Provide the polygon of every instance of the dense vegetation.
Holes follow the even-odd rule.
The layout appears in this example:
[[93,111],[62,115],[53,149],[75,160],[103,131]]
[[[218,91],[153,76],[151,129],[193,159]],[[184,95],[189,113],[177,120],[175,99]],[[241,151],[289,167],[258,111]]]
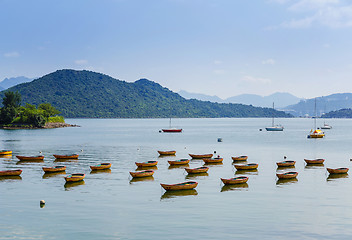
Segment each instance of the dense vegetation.
[[352,109],[348,108],[350,109],[341,109],[336,111],[332,111],[323,115],[322,114],[322,118],[352,118]]
[[3,106],[0,110],[0,124],[5,125],[12,124],[29,125],[35,127],[44,127],[47,122],[64,122],[63,117],[55,116],[61,113],[48,103],[43,103],[38,106],[38,108],[34,105],[26,103],[26,106],[21,106],[21,95],[17,92],[8,91],[4,93],[3,102]]
[[262,108],[239,104],[221,104],[201,101],[193,99],[188,100],[154,82],[144,79],[139,80],[133,83],[118,80],[103,74],[87,71],[63,70],[59,70],[28,83],[24,83],[8,89],[12,91],[17,91],[22,95],[24,102],[37,105],[43,102],[49,103],[56,108],[66,117],[76,118],[80,117],[95,118],[148,118],[171,117],[282,117],[291,117],[291,115],[268,108]]

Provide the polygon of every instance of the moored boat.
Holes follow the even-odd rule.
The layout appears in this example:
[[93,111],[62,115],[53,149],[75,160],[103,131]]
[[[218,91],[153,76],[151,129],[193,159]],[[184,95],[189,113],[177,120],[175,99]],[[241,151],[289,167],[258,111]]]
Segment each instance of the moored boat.
[[325,135],[325,133],[319,129],[313,130],[315,131],[311,130],[310,134],[309,132],[308,138],[323,138]]
[[201,166],[203,167],[193,168],[194,169],[189,168],[185,168],[186,172],[190,174],[202,173],[206,173],[209,169],[209,167]]
[[197,159],[210,158],[214,155],[212,154],[189,154],[190,157],[194,159]]
[[135,162],[135,164],[139,167],[149,167],[156,166],[158,162],[159,161],[149,161],[145,162]]
[[241,177],[237,177],[228,179],[221,178],[221,181],[226,185],[236,184],[245,183],[248,181],[248,177],[243,176],[239,176]]
[[176,153],[177,152],[173,150],[171,151],[158,151],[159,155],[175,155]]
[[69,175],[65,177],[66,182],[74,182],[81,181],[85,178],[85,174],[81,173],[75,173],[70,175]]
[[10,150],[0,150],[0,155],[11,155],[12,153],[12,151]]
[[276,163],[278,167],[290,167],[295,166],[296,161],[288,160],[286,161],[278,162]]
[[16,158],[17,158],[21,161],[27,161],[25,160],[32,161],[39,161],[44,159],[44,156],[42,155],[38,155],[40,156],[16,156]]
[[194,181],[189,181],[187,182],[180,183],[174,184],[160,184],[166,191],[171,190],[186,190],[193,189],[197,187],[198,183]]
[[324,163],[325,159],[304,159],[304,161],[308,164],[320,164]]
[[298,174],[298,172],[287,172],[283,173],[278,173],[276,174],[279,179],[285,179],[296,178]]
[[57,172],[64,171],[66,170],[66,166],[55,166],[53,167],[44,167],[42,168],[45,173],[52,173]]
[[248,164],[238,164],[234,165],[237,170],[251,170],[256,169],[258,168],[258,164],[254,163],[250,163]]
[[327,168],[327,171],[331,174],[343,174],[348,172],[349,168],[338,168],[334,169],[330,168]]
[[233,161],[246,161],[248,158],[248,156],[240,156],[236,157],[231,157]]
[[19,176],[22,172],[22,170],[21,169],[18,169],[14,170],[10,170],[0,171],[0,176]]
[[100,170],[109,169],[111,167],[111,163],[102,163],[97,165],[91,166],[90,165],[91,170]]
[[53,156],[57,159],[78,159],[79,155],[77,154],[65,155],[61,155],[53,154]]
[[154,171],[152,170],[144,170],[146,171],[142,171],[130,172],[130,175],[134,178],[139,177],[137,178],[142,177],[149,177],[153,175],[154,173]]
[[204,163],[208,164],[215,163],[221,163],[223,162],[223,158],[218,157],[216,158],[203,158]]
[[190,161],[190,159],[182,159],[178,160],[170,160],[167,162],[171,165],[179,165],[188,164]]
[[177,133],[182,132],[182,129],[176,128],[168,128],[166,129],[162,129],[163,132],[173,133]]

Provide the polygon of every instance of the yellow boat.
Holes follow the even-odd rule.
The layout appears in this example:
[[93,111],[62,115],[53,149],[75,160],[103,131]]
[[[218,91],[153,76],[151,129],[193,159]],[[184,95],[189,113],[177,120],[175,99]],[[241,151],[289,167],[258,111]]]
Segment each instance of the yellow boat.
[[76,174],[72,174],[65,177],[66,182],[74,182],[81,181],[85,178],[85,174],[81,173],[74,173]]
[[245,183],[248,181],[248,177],[243,176],[239,176],[241,177],[237,177],[228,179],[221,178],[221,181],[226,185],[238,184]]
[[64,155],[60,155],[54,154],[53,156],[57,159],[78,159],[79,155],[78,154]]
[[223,158],[217,157],[219,158],[203,158],[204,163],[207,164],[217,163],[221,163],[223,162]]
[[325,160],[323,159],[304,159],[304,161],[308,164],[323,164]]
[[289,160],[287,161],[278,162],[276,163],[278,167],[291,167],[295,166],[296,161]]
[[159,155],[175,155],[176,153],[177,152],[173,150],[171,151],[158,151]]
[[340,174],[347,173],[349,169],[350,168],[337,168],[335,169],[327,168],[327,171],[331,174]]
[[212,154],[189,154],[190,157],[194,159],[197,159],[210,158],[214,155]]
[[251,170],[256,169],[258,168],[258,164],[254,163],[249,163],[251,164],[244,164],[238,165],[234,165],[237,170]]
[[323,138],[325,135],[325,133],[319,129],[313,130],[315,131],[311,130],[310,134],[309,132],[308,138]]
[[40,155],[41,156],[15,156],[21,161],[40,161],[44,159],[44,156]]
[[66,166],[56,166],[52,167],[44,167],[42,168],[45,173],[51,173],[64,171],[66,170]]
[[298,172],[288,172],[284,173],[278,173],[276,174],[279,179],[285,179],[296,178],[298,174]]
[[19,176],[22,172],[22,170],[21,169],[18,169],[14,170],[10,170],[0,171],[0,176]]
[[194,169],[189,168],[185,168],[186,172],[190,174],[206,173],[209,169],[209,167],[202,166],[204,167],[192,168]]
[[111,163],[102,163],[94,166],[90,166],[91,170],[100,170],[109,169],[111,167]]
[[156,166],[158,162],[159,161],[149,161],[145,162],[135,162],[135,164],[139,167],[149,167]]
[[160,184],[166,191],[171,190],[186,190],[193,189],[197,187],[198,183],[193,181],[188,181],[190,182],[186,182],[175,184]]
[[171,165],[182,165],[187,164],[191,161],[188,159],[182,159],[178,160],[174,160],[174,161],[169,160],[168,163]]
[[154,171],[152,170],[144,170],[146,171],[142,171],[130,172],[130,174],[133,178],[140,177],[149,177],[153,175],[154,173]]
[[12,151],[10,150],[0,150],[0,155],[11,155],[12,153]]
[[237,161],[246,161],[248,158],[248,156],[240,156],[236,157],[232,157],[232,159],[234,162]]

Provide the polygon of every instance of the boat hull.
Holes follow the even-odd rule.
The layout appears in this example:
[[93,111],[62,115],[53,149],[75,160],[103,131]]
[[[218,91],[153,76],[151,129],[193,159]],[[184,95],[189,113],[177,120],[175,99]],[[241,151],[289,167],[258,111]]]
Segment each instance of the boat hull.
[[276,174],[279,179],[287,179],[296,178],[298,174],[298,172],[288,172],[284,173],[278,173]]
[[14,170],[10,170],[0,171],[0,176],[19,176],[22,172],[22,170],[21,169],[18,169]]
[[12,153],[12,151],[8,150],[1,150],[0,153],[0,155],[11,155]]
[[163,132],[172,133],[178,133],[182,132],[182,129],[162,129]]
[[198,184],[199,183],[195,182],[189,181],[191,182],[187,182],[175,184],[160,184],[166,191],[183,190],[188,190],[196,188]]
[[248,181],[248,177],[242,176],[241,177],[237,177],[228,179],[221,178],[221,181],[226,185],[230,185],[237,184],[246,183]]
[[211,163],[221,163],[223,162],[223,158],[203,158],[204,163],[208,164]]
[[320,164],[324,163],[325,159],[310,159],[312,160],[308,159],[304,159],[304,161],[308,164]]
[[278,167],[290,167],[295,166],[296,161],[281,161],[283,162],[278,162],[276,163]]
[[159,163],[156,161],[150,161],[146,162],[135,162],[135,164],[139,167],[150,167],[155,166]]
[[36,161],[43,160],[44,158],[44,156],[16,156],[16,158],[17,158],[21,161],[27,161],[25,160],[32,161]]
[[189,168],[185,168],[186,172],[190,174],[205,173],[209,170],[209,167],[200,167],[196,168],[192,168],[194,169]]
[[208,158],[212,158],[213,154],[200,154],[202,155],[194,154],[189,154],[190,157],[194,159],[199,159]]
[[266,131],[283,131],[284,128],[282,127],[266,127],[266,129],[265,127]]
[[236,157],[231,157],[233,161],[246,161],[248,158],[248,156],[240,156]]
[[251,164],[235,165],[234,165],[237,170],[253,170],[258,168],[258,164],[252,163]]
[[349,168],[339,168],[335,169],[327,168],[327,171],[331,174],[343,174],[348,172],[349,170]]
[[176,151],[158,151],[159,155],[175,155],[176,153]]
[[179,160],[171,161],[171,160],[167,162],[171,165],[184,165],[189,163],[191,161],[188,159],[183,159],[185,160]]
[[152,170],[145,170],[147,171],[142,171],[130,172],[130,175],[134,178],[149,177],[153,175],[154,173],[154,171]]
[[66,166],[57,166],[53,167],[44,167],[42,168],[45,173],[52,173],[64,171],[66,170]]
[[79,155],[78,154],[68,155],[58,155],[54,154],[53,156],[57,159],[78,159]]
[[93,166],[90,166],[91,170],[102,170],[109,169],[111,167],[111,163],[101,163],[101,164]]
[[72,174],[66,177],[65,178],[66,182],[76,182],[84,180],[85,176],[85,174],[77,173],[79,174]]

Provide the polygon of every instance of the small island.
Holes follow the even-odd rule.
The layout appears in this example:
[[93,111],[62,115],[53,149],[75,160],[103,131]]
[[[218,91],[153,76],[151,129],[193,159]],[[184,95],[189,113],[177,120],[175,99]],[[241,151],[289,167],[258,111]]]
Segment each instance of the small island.
[[54,107],[49,103],[42,103],[37,107],[34,105],[27,103],[23,106],[21,106],[21,102],[22,102],[20,93],[16,92],[8,91],[4,93],[3,102],[2,101],[3,106],[0,110],[0,129],[28,129],[51,128],[74,127],[78,127],[78,125],[73,125],[65,123],[64,117],[57,115],[61,113]]

